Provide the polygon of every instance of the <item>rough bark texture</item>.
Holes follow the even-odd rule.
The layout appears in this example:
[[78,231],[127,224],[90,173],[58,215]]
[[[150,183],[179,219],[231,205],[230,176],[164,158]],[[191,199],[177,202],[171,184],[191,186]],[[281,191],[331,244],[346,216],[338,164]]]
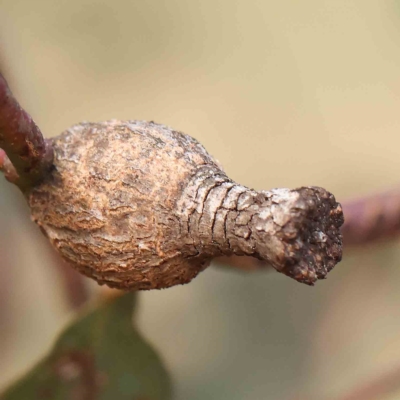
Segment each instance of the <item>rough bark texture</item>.
[[285,189],[257,192],[237,184],[228,178],[217,163],[195,139],[167,127],[150,122],[113,120],[103,123],[84,123],[74,126],[53,141],[55,156],[54,169],[48,177],[31,192],[28,198],[34,221],[39,225],[62,256],[84,274],[112,287],[127,289],[143,289],[162,288],[188,282],[207,266],[214,257],[224,255],[250,255],[269,262],[279,271],[307,284],[312,284],[326,275],[341,258],[341,235],[339,229],[343,222],[341,208],[332,195],[322,188],[306,187],[294,190]]
[[[400,188],[395,189],[365,196],[357,199],[350,199],[342,203],[342,208],[346,218],[341,230],[345,247],[355,249],[362,246],[369,245],[378,245],[383,241],[398,239],[400,232]],[[271,266],[267,262],[248,257],[232,256],[225,256],[218,258],[217,262],[227,266],[237,268],[244,271],[254,271],[267,269]]]

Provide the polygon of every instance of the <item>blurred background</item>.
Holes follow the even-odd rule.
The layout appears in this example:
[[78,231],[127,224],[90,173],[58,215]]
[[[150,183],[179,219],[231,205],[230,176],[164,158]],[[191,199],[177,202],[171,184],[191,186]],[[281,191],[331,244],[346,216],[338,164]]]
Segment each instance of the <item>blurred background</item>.
[[[14,93],[49,138],[77,122],[106,120],[111,118],[155,120],[194,136],[221,162],[231,179],[257,189],[311,185],[326,187],[341,201],[398,185],[400,165],[400,1],[390,0],[283,0],[174,0],[164,1],[112,0],[1,0],[0,5],[0,68],[8,79]],[[275,272],[243,272],[214,265],[188,285],[165,290],[141,293],[137,326],[163,357],[174,379],[176,400],[201,400],[322,399],[339,395],[400,365],[400,247],[397,241],[345,251],[343,260],[326,280],[311,289]],[[0,387],[6,385],[44,354],[73,313],[62,289],[62,277],[54,266],[55,259],[37,227],[30,221],[27,208],[18,190],[0,178]],[[400,399],[400,392],[384,399]]]

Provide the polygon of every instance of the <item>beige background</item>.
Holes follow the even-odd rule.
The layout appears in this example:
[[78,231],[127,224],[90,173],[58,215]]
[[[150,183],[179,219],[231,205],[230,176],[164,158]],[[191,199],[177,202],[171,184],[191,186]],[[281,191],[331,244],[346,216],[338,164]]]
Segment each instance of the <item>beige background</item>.
[[[98,121],[112,118],[156,120],[196,137],[222,163],[231,177],[243,184],[260,189],[280,186],[321,185],[333,192],[339,201],[396,185],[400,163],[400,2],[393,0],[283,0],[152,0],[62,0],[0,0],[0,63],[16,95],[49,137],[81,120]],[[177,400],[238,400],[285,399],[301,393],[319,398],[340,393],[400,363],[400,252],[396,243],[345,253],[345,260],[331,274],[327,280],[310,289],[275,273],[244,274],[211,267],[188,286],[141,294],[140,329],[159,348],[175,379]],[[59,277],[52,268],[45,241],[30,221],[20,194],[2,179],[0,183],[0,282],[11,295],[0,306],[0,386],[25,369],[45,351],[70,314],[59,289]]]

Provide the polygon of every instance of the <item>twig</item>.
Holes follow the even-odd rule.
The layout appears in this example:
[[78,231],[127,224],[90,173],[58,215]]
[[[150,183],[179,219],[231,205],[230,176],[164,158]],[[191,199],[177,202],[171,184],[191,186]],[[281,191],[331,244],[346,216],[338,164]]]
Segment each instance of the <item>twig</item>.
[[349,201],[343,204],[345,216],[345,223],[342,229],[345,245],[352,246],[362,245],[368,243],[379,240],[392,238],[400,233],[400,189],[388,191],[362,198]]
[[[5,171],[7,178],[12,181],[24,192],[28,190],[44,177],[44,175],[51,167],[53,159],[53,151],[51,146],[44,138],[40,130],[27,112],[23,110],[17,101],[13,96],[4,77],[0,74],[0,147],[7,153],[8,160],[0,155],[1,169]],[[8,164],[10,161],[15,170]],[[15,172],[17,173],[18,177],[16,177]]]
[[48,250],[51,252],[53,260],[52,267],[54,263],[54,265],[58,271],[61,277],[66,298],[69,304],[72,309],[77,309],[81,307],[89,298],[89,292],[86,286],[86,280],[82,279],[82,276],[62,259],[53,249]]

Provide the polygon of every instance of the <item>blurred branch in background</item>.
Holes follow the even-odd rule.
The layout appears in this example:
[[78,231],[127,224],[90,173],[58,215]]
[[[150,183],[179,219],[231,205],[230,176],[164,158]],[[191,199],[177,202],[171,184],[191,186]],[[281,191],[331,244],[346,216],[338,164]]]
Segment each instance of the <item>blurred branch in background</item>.
[[356,246],[380,240],[392,239],[400,233],[400,189],[396,189],[371,195],[367,197],[345,202],[343,206],[346,221],[342,229],[345,244],[349,246]]
[[85,278],[81,275],[67,263],[56,253],[54,249],[49,246],[49,251],[51,254],[54,266],[57,270],[61,277],[63,284],[63,288],[66,298],[71,309],[76,309],[83,305],[89,298],[89,294]]

